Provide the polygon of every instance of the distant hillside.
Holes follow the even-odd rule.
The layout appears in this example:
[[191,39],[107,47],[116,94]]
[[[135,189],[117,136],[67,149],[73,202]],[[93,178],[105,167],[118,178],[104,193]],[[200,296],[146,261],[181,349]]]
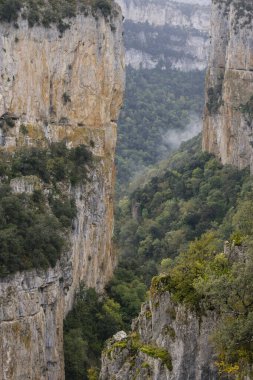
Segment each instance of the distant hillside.
[[206,67],[209,43],[209,21],[210,13],[209,0],[182,0],[178,1],[164,0],[151,0],[147,1],[137,0],[118,0],[126,20],[125,25],[126,63],[137,69],[141,67],[150,69],[158,66],[169,67],[187,71],[197,69],[202,70]]
[[122,8],[125,19],[124,25],[127,69],[126,74],[126,89],[124,106],[119,120],[117,154],[117,176],[120,190],[142,169],[157,162],[166,156],[183,141],[195,135],[200,131],[202,124],[202,115],[204,104],[204,82],[209,43],[209,19],[210,15],[209,0],[187,0],[183,1],[159,0],[117,0]]

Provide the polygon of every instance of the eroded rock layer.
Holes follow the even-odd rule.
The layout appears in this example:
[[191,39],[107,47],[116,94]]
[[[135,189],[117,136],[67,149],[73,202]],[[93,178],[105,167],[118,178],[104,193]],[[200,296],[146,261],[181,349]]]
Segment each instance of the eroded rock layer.
[[[68,237],[68,248],[54,269],[43,271],[32,270],[0,279],[0,380],[36,380],[64,380],[63,335],[63,320],[73,303],[74,294],[82,280],[86,285],[101,290],[112,274],[115,262],[111,246],[113,222],[114,152],[116,140],[116,124],[121,104],[124,84],[124,65],[122,35],[122,19],[120,8],[115,5],[110,16],[106,18],[98,10],[96,15],[78,15],[70,21],[70,27],[62,35],[55,26],[47,29],[38,26],[28,27],[27,21],[19,19],[18,28],[6,23],[0,24],[0,115],[8,113],[15,118],[15,126],[6,130],[1,129],[1,149],[11,152],[22,146],[45,146],[49,143],[65,140],[70,148],[82,144],[91,145],[95,162],[89,174],[89,180],[86,184],[67,188],[66,192],[75,198],[77,209],[77,216],[74,222],[73,230]],[[12,188],[16,192],[30,191],[33,185],[30,180],[24,178],[13,181]]]

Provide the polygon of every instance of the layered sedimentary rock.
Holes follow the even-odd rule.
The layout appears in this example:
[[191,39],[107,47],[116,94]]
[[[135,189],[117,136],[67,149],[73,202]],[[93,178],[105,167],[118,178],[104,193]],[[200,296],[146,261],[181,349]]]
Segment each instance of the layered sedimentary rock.
[[210,13],[210,0],[188,0],[180,1],[164,0],[154,1],[118,0],[126,20],[124,24],[125,33],[126,55],[126,63],[137,69],[141,67],[150,69],[154,68],[158,65],[166,67],[170,67],[185,71],[188,71],[197,69],[202,70],[206,68],[207,62],[209,43]]
[[[114,152],[116,140],[116,124],[121,103],[124,83],[124,65],[122,35],[122,18],[119,6],[114,5],[111,16],[105,18],[99,10],[94,16],[90,13],[85,15],[80,14],[70,20],[70,27],[62,35],[55,26],[47,29],[38,26],[29,29],[27,21],[20,18],[18,22],[18,28],[6,23],[0,24],[0,115],[11,115],[15,120],[15,126],[6,130],[1,129],[1,149],[11,152],[23,146],[45,146],[49,143],[64,140],[70,148],[83,143],[91,147],[95,163],[89,173],[89,180],[86,184],[67,188],[65,192],[74,197],[77,208],[77,216],[74,222],[73,230],[68,237],[68,247],[55,267],[46,271],[31,270],[0,279],[0,379],[7,380],[36,379],[64,380],[63,335],[63,318],[72,306],[75,292],[82,280],[88,286],[101,290],[112,274],[115,263],[111,245],[113,225]],[[32,191],[34,184],[31,178],[12,180],[11,186],[15,192]]]
[[250,0],[241,1],[237,0],[231,1],[214,1],[212,8],[212,20],[211,31],[212,39],[209,63],[206,84],[206,103],[204,119],[203,149],[215,154],[225,164],[232,164],[242,168],[250,165],[252,170],[252,152],[253,137],[252,133],[253,109],[253,6]]

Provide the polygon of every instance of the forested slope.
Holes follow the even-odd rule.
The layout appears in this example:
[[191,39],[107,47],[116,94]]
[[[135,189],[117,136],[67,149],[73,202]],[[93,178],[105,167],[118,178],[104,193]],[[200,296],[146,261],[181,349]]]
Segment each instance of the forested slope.
[[[153,280],[153,288],[169,289],[174,292],[174,302],[183,302],[189,307],[202,312],[204,306],[200,302],[204,296],[196,292],[193,286],[198,274],[208,273],[210,265],[216,265],[216,260],[223,260],[223,256],[209,255],[210,250],[219,253],[223,251],[224,240],[229,240],[241,245],[250,229],[250,215],[253,207],[251,198],[252,182],[247,171],[240,171],[230,166],[222,166],[212,155],[201,152],[200,141],[202,137],[199,136],[186,143],[167,160],[143,176],[142,185],[134,190],[130,195],[120,200],[116,212],[116,226],[114,242],[119,258],[119,265],[112,280],[107,287],[107,294],[104,300],[99,300],[87,290],[83,290],[84,303],[77,301],[76,308],[69,316],[66,322],[66,340],[71,343],[71,335],[74,329],[78,328],[80,338],[87,347],[91,347],[84,362],[86,367],[100,365],[96,358],[102,348],[104,340],[121,328],[128,330],[132,319],[136,316],[151,284],[152,277],[161,271],[165,273],[172,267],[172,280],[163,284],[163,276]],[[92,336],[87,336],[87,315],[95,321],[96,327]],[[77,376],[72,362],[70,376]],[[75,358],[79,356],[78,350],[71,358]],[[207,256],[201,257],[202,251],[207,252]],[[184,270],[189,271],[189,275],[183,276]],[[106,320],[106,329],[102,328]],[[236,277],[238,282],[240,277]]]
[[200,121],[202,113],[204,101],[204,81],[205,75],[204,71],[200,71],[182,72],[177,70],[157,68],[150,70],[145,69],[135,70],[127,66],[126,76],[127,74],[126,83],[125,102],[120,117],[118,131],[117,158],[117,180],[121,189],[132,179],[134,175],[144,168],[157,162],[168,155],[171,151],[179,146],[181,141],[196,135],[201,130]]

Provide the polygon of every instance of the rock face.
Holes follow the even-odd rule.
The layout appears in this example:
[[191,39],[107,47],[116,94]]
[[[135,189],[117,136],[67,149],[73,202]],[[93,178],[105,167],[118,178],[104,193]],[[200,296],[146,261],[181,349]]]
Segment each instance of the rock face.
[[[108,341],[102,356],[102,367],[99,380],[140,380],[144,379],[151,380],[202,380],[235,379],[233,374],[220,374],[215,364],[217,360],[210,338],[215,330],[219,321],[219,314],[212,310],[208,309],[200,315],[183,304],[173,302],[171,295],[166,289],[167,276],[163,274],[153,279],[149,294],[149,301],[143,304],[139,316],[132,324],[132,330],[127,336],[121,331]],[[224,253],[232,262],[245,262],[246,256],[245,246],[236,246],[225,241],[224,248]],[[244,375],[241,379],[246,380],[251,378]]]
[[166,67],[170,67],[185,71],[188,71],[197,69],[202,70],[206,68],[208,55],[209,43],[210,13],[210,0],[182,0],[178,1],[166,0],[151,0],[147,1],[137,0],[118,0],[126,20],[124,24],[126,51],[126,63],[137,69],[141,67],[150,69],[154,68],[158,65]]
[[[63,320],[73,303],[74,294],[82,280],[91,287],[101,290],[112,274],[115,262],[111,246],[113,222],[114,152],[116,140],[116,124],[121,104],[124,84],[124,65],[122,35],[122,17],[119,7],[115,4],[111,17],[106,19],[98,10],[96,17],[90,15],[79,15],[71,20],[71,27],[61,35],[55,26],[49,29],[38,27],[29,28],[26,21],[20,19],[18,29],[8,24],[0,24],[0,115],[11,115],[16,119],[15,126],[7,131],[1,130],[1,149],[11,151],[23,146],[45,146],[50,142],[65,140],[69,147],[85,144],[91,145],[96,162],[86,185],[81,185],[67,190],[75,199],[77,207],[77,215],[72,232],[69,236],[68,248],[54,269],[43,272],[34,271],[19,273],[0,280],[0,380],[64,380],[63,333]],[[33,182],[31,178],[12,181],[11,186],[15,192],[32,191]],[[25,136],[22,130],[25,125],[26,131]]]
[[253,140],[252,130],[253,112],[253,8],[252,1],[248,0],[241,2],[235,0],[231,2],[219,1],[214,1],[212,8],[212,20],[211,31],[212,39],[210,56],[206,84],[206,103],[204,119],[203,149],[215,154],[225,164],[231,164],[241,168],[251,165],[251,170],[253,170],[252,148]]
[[134,380],[140,380],[144,379],[157,380],[218,380],[218,375],[214,365],[210,363],[213,357],[213,353],[208,342],[208,338],[215,324],[215,318],[211,315],[200,320],[195,314],[188,311],[182,306],[177,306],[171,301],[169,292],[158,295],[153,295],[148,303],[144,304],[138,319],[133,322],[133,331],[126,339],[122,333],[122,338],[120,342],[114,338],[111,340],[103,354],[102,361],[102,370],[100,376],[100,380]]

